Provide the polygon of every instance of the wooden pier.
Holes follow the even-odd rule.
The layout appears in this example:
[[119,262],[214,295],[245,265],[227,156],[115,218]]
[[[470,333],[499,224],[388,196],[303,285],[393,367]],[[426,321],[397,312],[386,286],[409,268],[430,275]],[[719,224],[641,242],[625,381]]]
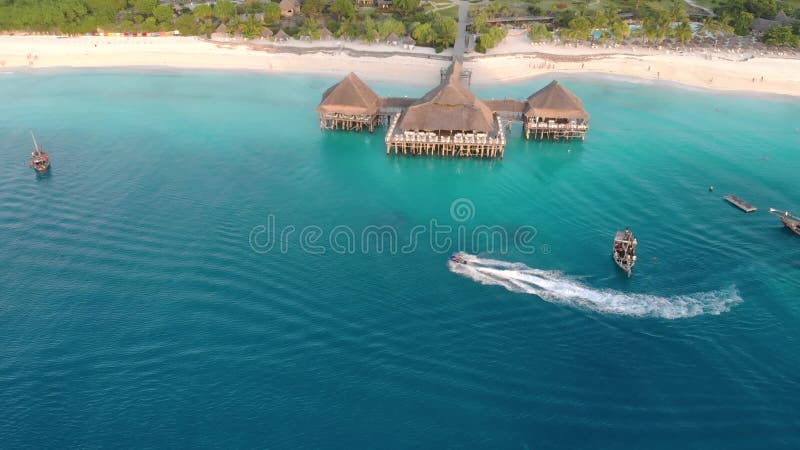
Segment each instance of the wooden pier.
[[732,194],[729,194],[724,197],[725,200],[732,204],[746,213],[751,213],[757,211],[757,208],[751,204],[737,196]]
[[444,135],[440,133],[420,131],[409,131],[397,132],[397,125],[402,114],[397,114],[391,122],[385,139],[387,156],[393,153],[397,155],[431,156],[471,157],[480,158],[503,158],[506,140],[501,119],[497,117],[497,134],[493,137],[487,133],[475,132],[457,132]]

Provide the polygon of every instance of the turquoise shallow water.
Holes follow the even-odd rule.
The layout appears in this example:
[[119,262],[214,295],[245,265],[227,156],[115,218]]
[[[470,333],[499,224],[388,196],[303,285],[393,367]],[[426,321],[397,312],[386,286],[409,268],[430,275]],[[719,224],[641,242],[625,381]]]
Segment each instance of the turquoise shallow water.
[[[599,79],[567,80],[592,115],[592,129],[585,144],[525,143],[517,124],[502,162],[385,157],[382,130],[372,134],[320,133],[313,108],[333,79],[222,73],[107,72],[4,74],[0,80],[0,370],[0,440],[6,448],[160,446],[319,448],[493,447],[800,448],[800,303],[800,241],[765,211],[770,207],[799,209],[800,105],[796,99],[740,97]],[[453,227],[436,241],[423,232],[414,251],[380,252],[369,241],[367,251],[335,252],[330,235],[359,237],[372,225],[394,228],[403,247],[417,227],[430,227]],[[638,235],[640,259],[632,279],[624,278],[609,256],[614,231],[629,224]],[[490,252],[488,243],[465,240],[482,224],[509,235],[520,229],[531,231],[530,247]],[[52,174],[39,178],[26,167],[30,128],[53,155]],[[510,86],[475,88],[482,97],[525,97],[550,80],[534,80]],[[747,216],[721,200],[733,191],[761,208]],[[474,266],[452,268],[444,261],[455,249],[477,254]],[[264,231],[273,216],[277,233],[295,227],[268,251]],[[421,88],[375,85],[381,95],[420,95]]]

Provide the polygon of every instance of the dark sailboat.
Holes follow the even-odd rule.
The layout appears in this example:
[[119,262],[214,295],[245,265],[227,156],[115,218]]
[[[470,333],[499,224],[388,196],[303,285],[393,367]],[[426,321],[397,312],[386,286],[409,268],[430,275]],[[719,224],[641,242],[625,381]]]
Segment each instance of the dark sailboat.
[[770,208],[769,212],[777,216],[786,227],[799,236],[800,236],[800,216],[794,215],[787,211],[782,211],[772,208]]
[[49,156],[38,144],[32,132],[31,131],[32,140],[33,138],[34,149],[31,155],[31,160],[29,166],[33,168],[39,173],[44,173],[49,169],[50,165],[50,161]]
[[615,262],[620,268],[626,272],[629,278],[632,274],[632,269],[636,262],[635,250],[638,243],[635,237],[628,227],[623,231],[617,231],[614,240],[613,252],[612,255]]

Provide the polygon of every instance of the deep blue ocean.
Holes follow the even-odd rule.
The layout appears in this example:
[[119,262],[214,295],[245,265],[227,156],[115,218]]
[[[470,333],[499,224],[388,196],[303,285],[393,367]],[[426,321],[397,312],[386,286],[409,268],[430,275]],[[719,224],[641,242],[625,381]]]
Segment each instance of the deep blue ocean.
[[[0,448],[208,447],[213,448],[725,448],[800,448],[800,240],[766,211],[771,207],[800,211],[800,100],[725,94],[600,78],[562,79],[585,103],[592,125],[585,143],[527,143],[515,124],[504,159],[495,161],[386,157],[382,128],[372,134],[321,132],[314,108],[335,79],[212,72],[68,71],[0,74]],[[610,258],[614,232],[629,225],[637,235],[639,260],[629,280]],[[473,86],[480,97],[524,98],[550,81],[549,77],[501,86]],[[52,172],[42,177],[27,168],[31,129],[52,157]],[[422,95],[425,87],[372,84],[380,95]],[[721,199],[733,192],[760,208],[746,215]],[[474,264],[449,266],[449,253],[467,251]]]

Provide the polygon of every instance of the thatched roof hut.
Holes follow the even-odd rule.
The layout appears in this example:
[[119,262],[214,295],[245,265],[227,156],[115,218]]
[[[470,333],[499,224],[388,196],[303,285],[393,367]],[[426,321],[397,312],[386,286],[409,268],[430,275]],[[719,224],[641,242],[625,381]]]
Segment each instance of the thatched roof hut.
[[334,35],[333,34],[327,27],[323,27],[321,31],[321,40],[329,40],[333,39]]
[[780,26],[780,24],[778,21],[761,18],[757,18],[753,20],[750,26],[751,31],[759,32],[760,33],[764,33],[770,30],[775,27]]
[[272,37],[273,37],[274,34],[272,30],[268,28],[264,28],[260,35],[263,38],[268,39]]
[[290,36],[282,29],[280,29],[274,36],[275,41],[280,42],[286,41],[290,39]]
[[792,26],[795,21],[795,19],[788,17],[784,11],[785,10],[781,10],[776,14],[775,19],[775,21],[779,23],[782,26]]
[[392,45],[396,45],[400,42],[400,38],[398,37],[396,33],[392,32],[384,40],[386,44]]
[[489,133],[495,130],[497,125],[492,111],[485,103],[477,99],[473,93],[460,82],[461,64],[455,61],[451,66],[447,77],[441,84],[421,98],[406,110],[396,126],[398,130],[463,132],[468,131]]
[[367,115],[371,116],[376,114],[380,106],[381,101],[378,95],[355,74],[351,72],[340,82],[328,89],[323,95],[322,100],[317,109],[317,113],[334,113],[352,115]]
[[297,0],[281,0],[279,4],[281,11],[281,16],[288,17],[294,16],[292,15],[299,10],[299,6]]
[[217,29],[212,33],[211,38],[214,39],[224,39],[229,37],[228,32],[228,30],[224,23],[221,23]]
[[580,99],[555,80],[540,90],[528,97],[524,114],[529,117],[538,117],[552,119],[578,119],[587,120],[589,115],[584,108]]

